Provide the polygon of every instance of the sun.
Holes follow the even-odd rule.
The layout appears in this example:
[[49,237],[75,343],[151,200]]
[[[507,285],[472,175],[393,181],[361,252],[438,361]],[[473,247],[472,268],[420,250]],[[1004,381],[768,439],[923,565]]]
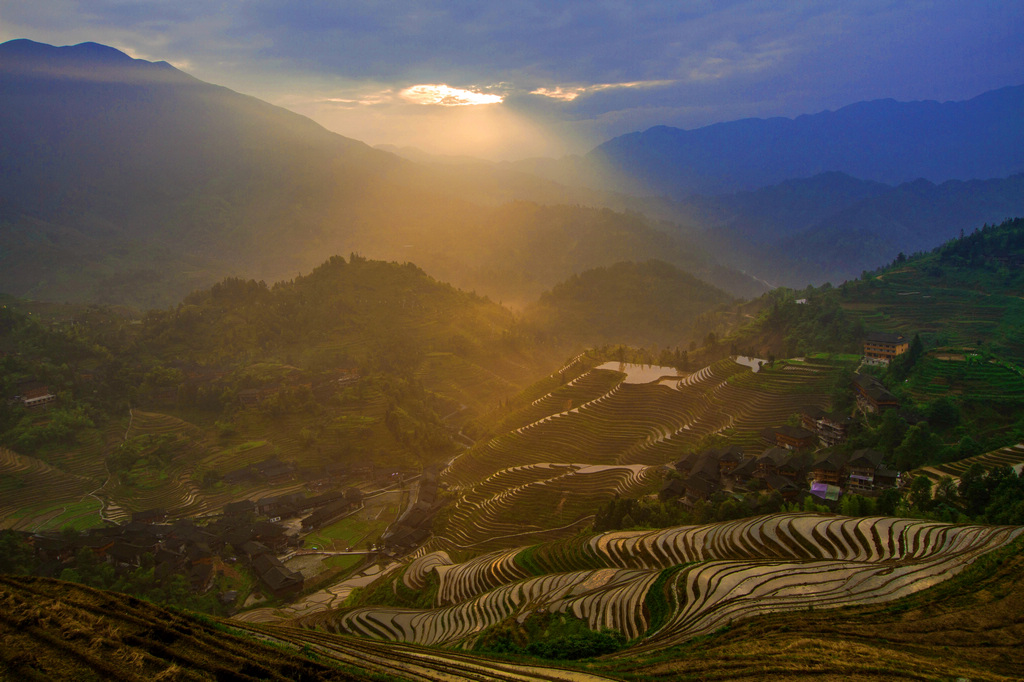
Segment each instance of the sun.
[[444,84],[420,84],[406,88],[399,93],[402,98],[414,103],[426,105],[455,106],[467,106],[502,103],[503,99],[502,95],[484,93],[465,89],[454,88]]

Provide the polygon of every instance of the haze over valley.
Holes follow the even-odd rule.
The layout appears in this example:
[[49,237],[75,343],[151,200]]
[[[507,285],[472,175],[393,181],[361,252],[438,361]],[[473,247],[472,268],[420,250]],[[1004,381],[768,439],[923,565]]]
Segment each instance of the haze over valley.
[[1024,62],[1013,4],[765,8],[753,3],[687,10],[648,3],[593,5],[565,1],[556,6],[426,3],[416,9],[252,3],[195,7],[0,3],[0,408],[0,679],[498,679],[503,680],[772,679],[1015,679],[1024,665],[1020,619],[1024,514]]

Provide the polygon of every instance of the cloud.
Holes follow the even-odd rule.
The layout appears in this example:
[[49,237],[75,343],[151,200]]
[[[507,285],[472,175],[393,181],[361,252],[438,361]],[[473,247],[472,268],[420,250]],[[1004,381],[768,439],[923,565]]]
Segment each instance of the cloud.
[[638,89],[658,87],[673,84],[674,80],[655,80],[653,81],[638,81],[622,83],[604,83],[589,85],[540,87],[532,90],[528,94],[541,96],[566,102],[572,102],[581,96],[613,89]]
[[[471,0],[419,0],[414,3],[383,3],[378,0],[178,0],[47,0],[43,2],[0,1],[0,39],[24,37],[62,45],[92,40],[121,48],[135,56],[186,66],[192,75],[287,106],[299,101],[321,113],[345,109],[374,116],[374,135],[387,135],[386,117],[393,114],[395,126],[407,124],[413,95],[436,112],[487,108],[466,106],[478,97],[503,98],[499,107],[562,129],[585,131],[583,144],[596,144],[611,136],[659,123],[693,128],[738,116],[797,115],[880,97],[903,99],[962,99],[996,87],[1024,82],[1024,16],[1016,1],[965,3],[960,0],[850,0],[840,3],[805,0],[771,4],[753,0],[696,0],[673,4],[662,0],[518,0],[512,4]],[[446,91],[428,89],[427,84],[449,84]]]
[[454,88],[444,84],[419,84],[404,89],[398,94],[405,100],[421,105],[466,106],[502,103],[503,95],[485,93],[473,90]]

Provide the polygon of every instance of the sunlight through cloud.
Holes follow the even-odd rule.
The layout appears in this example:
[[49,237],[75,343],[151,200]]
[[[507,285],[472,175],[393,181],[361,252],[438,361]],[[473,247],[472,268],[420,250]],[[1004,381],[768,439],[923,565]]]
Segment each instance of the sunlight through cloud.
[[464,106],[501,103],[503,99],[502,95],[489,94],[451,87],[445,84],[422,84],[412,86],[401,91],[400,96],[407,100],[418,104],[429,105],[454,106]]
[[650,88],[671,85],[677,81],[671,80],[652,80],[648,81],[639,81],[616,83],[595,84],[588,86],[558,86],[551,88],[537,88],[531,91],[530,94],[542,96],[567,102],[571,102],[582,95],[613,89],[628,88]]

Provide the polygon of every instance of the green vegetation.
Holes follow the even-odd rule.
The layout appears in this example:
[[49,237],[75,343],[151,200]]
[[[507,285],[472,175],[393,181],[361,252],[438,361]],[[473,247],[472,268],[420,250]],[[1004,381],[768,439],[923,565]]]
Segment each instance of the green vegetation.
[[474,651],[486,653],[527,655],[545,659],[566,660],[577,660],[609,654],[622,649],[626,644],[625,637],[616,630],[604,629],[597,631],[589,629],[584,621],[564,613],[550,613],[538,612],[531,615],[521,624],[512,619],[504,621],[485,632],[474,647]]
[[592,269],[571,277],[542,295],[537,303],[528,310],[528,319],[545,334],[566,338],[588,345],[616,343],[638,346],[647,345],[669,346],[689,339],[693,331],[693,324],[701,314],[734,302],[728,294],[663,261],[652,260],[644,263],[621,262],[611,266]]
[[305,546],[336,551],[344,550],[349,547],[362,550],[367,548],[367,544],[376,542],[386,527],[397,518],[399,507],[396,502],[382,507],[374,519],[367,518],[366,513],[357,513],[312,532],[304,538]]
[[645,596],[644,606],[649,618],[648,635],[655,633],[665,624],[668,618],[676,608],[676,604],[669,600],[674,600],[675,596],[667,586],[670,586],[670,581],[677,573],[685,568],[688,564],[682,564],[664,569],[659,573],[658,577],[648,590]]

